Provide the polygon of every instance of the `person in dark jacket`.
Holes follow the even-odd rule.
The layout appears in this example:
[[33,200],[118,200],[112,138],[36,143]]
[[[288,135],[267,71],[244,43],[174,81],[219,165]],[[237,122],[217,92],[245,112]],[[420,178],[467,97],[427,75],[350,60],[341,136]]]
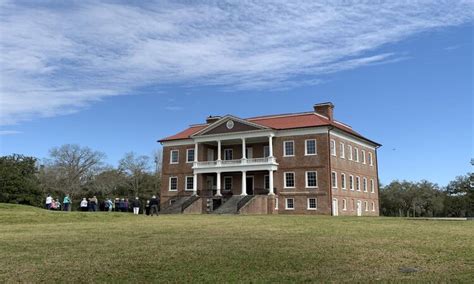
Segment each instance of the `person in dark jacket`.
[[155,212],[158,217],[158,210],[159,202],[159,198],[157,198],[154,194],[150,201],[150,214],[152,217]]
[[115,198],[114,203],[114,211],[119,212],[121,210],[120,205],[120,200],[119,198]]
[[150,215],[150,200],[147,200],[146,202],[145,209],[145,213],[147,216]]
[[141,205],[140,202],[139,197],[137,197],[132,201],[133,213],[134,215],[138,215],[139,214],[139,210]]

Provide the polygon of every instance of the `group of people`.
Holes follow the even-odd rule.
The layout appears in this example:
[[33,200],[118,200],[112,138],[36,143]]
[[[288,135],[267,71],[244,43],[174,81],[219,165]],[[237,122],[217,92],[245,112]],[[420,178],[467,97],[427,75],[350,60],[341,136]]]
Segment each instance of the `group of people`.
[[[80,210],[84,212],[108,211],[109,212],[128,212],[132,208],[133,214],[138,215],[142,206],[140,199],[136,196],[130,203],[128,198],[115,198],[113,201],[111,198],[107,198],[100,203],[95,195],[91,198],[83,198],[80,203]],[[146,201],[143,213],[153,216],[154,214],[158,215],[160,202],[159,197],[153,195],[151,199]],[[61,210],[61,204],[58,199],[53,199],[50,194],[46,198],[45,207],[49,210]],[[71,201],[69,195],[66,195],[63,200],[63,211],[70,211],[71,205],[70,207]]]

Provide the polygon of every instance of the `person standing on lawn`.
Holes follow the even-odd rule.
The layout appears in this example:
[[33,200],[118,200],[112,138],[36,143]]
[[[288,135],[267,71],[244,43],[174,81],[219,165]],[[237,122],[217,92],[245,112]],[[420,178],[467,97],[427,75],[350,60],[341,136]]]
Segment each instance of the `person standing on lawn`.
[[69,211],[70,209],[70,205],[71,201],[68,194],[67,193],[63,200],[63,205],[64,211]]
[[134,215],[138,215],[139,214],[139,210],[141,205],[139,199],[139,197],[136,197],[135,200],[132,201],[133,213]]
[[52,206],[53,199],[49,193],[46,198],[45,205],[46,209],[49,209],[47,210],[51,209],[51,204]]
[[150,215],[150,200],[147,200],[146,202],[145,209],[145,213],[147,216]]
[[98,201],[96,197],[97,196],[92,196],[94,197],[89,200],[90,206],[91,211],[96,212],[97,208],[97,205]]
[[81,211],[86,212],[88,209],[88,202],[86,198],[84,197],[80,204],[81,210]]
[[158,213],[159,199],[154,195],[153,195],[151,200],[150,201],[150,214],[152,217],[155,212],[158,217]]

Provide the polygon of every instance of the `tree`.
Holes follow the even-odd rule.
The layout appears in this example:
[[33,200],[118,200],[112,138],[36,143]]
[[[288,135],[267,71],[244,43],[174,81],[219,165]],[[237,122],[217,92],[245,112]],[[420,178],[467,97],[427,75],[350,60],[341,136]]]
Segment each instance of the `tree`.
[[103,196],[109,196],[113,194],[117,194],[121,193],[127,188],[128,184],[127,175],[126,177],[125,173],[119,170],[111,168],[107,168],[92,178],[87,186],[90,191],[93,191],[93,194]]
[[455,180],[451,181],[446,188],[446,194],[447,194],[444,205],[447,216],[460,217],[474,217],[474,189],[470,185],[470,174],[465,175],[456,177]]
[[38,179],[36,175],[37,171],[36,164],[37,158],[16,154],[0,157],[0,202],[24,204],[30,205],[41,206],[42,202],[43,196],[38,185]]
[[150,157],[142,155],[140,156],[133,152],[125,153],[124,159],[123,157],[119,162],[119,170],[125,172],[129,178],[129,183],[131,187],[134,194],[137,195],[140,193],[145,176],[147,172],[150,168]]

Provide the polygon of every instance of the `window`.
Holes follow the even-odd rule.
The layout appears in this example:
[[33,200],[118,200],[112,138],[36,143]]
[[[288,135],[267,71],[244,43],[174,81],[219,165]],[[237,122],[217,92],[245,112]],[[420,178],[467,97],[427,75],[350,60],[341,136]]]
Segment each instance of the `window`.
[[332,156],[336,156],[336,145],[335,141],[331,139],[330,142],[330,148],[331,154]]
[[356,179],[356,191],[360,191],[360,177],[357,176]]
[[306,187],[309,188],[314,188],[318,187],[317,178],[317,172],[315,171],[309,171],[307,172],[306,173]]
[[284,141],[284,156],[294,156],[294,141]]
[[194,150],[195,149],[187,149],[187,163],[191,163],[194,162],[195,157]]
[[285,178],[284,185],[285,183],[285,188],[294,188],[295,186],[295,173],[293,172],[285,172],[284,175],[284,180]]
[[317,210],[317,199],[315,198],[308,198],[307,201],[307,210]]
[[186,186],[185,190],[190,190],[192,191],[194,187],[194,177],[192,176],[186,176]]
[[364,176],[363,181],[363,191],[366,192],[368,191],[367,186],[367,180]]
[[375,188],[374,181],[372,178],[370,181],[371,191],[371,193],[375,193]]
[[224,149],[224,160],[232,160],[233,158],[233,149]]
[[278,210],[278,198],[275,198],[275,210]]
[[341,142],[340,143],[340,158],[343,158],[344,160],[345,156],[345,144]]
[[232,190],[232,181],[233,181],[232,177],[224,177],[224,190]]
[[269,175],[265,175],[264,178],[264,189],[270,189],[270,182]]
[[316,155],[317,153],[316,144],[316,140],[314,139],[310,139],[312,140],[305,140],[305,155]]
[[270,155],[269,150],[269,146],[265,146],[263,147],[264,157],[269,157]]
[[341,173],[341,187],[344,191],[346,188],[346,177],[344,173]]
[[332,172],[331,174],[331,178],[332,186],[333,188],[337,188],[337,174],[336,172]]
[[358,148],[355,147],[354,150],[354,158],[356,162],[359,162],[359,152]]
[[372,154],[373,153],[369,152],[369,162],[370,166],[373,166],[373,159]]
[[169,191],[177,191],[178,189],[178,178],[176,177],[170,177],[169,180]]
[[285,208],[287,210],[294,210],[294,199],[292,198],[286,198],[285,201],[286,201]]
[[362,156],[362,163],[365,164],[366,164],[366,154],[365,150],[361,150]]
[[353,160],[353,156],[352,147],[351,145],[348,145],[348,151],[349,155],[348,159],[351,160]]
[[346,199],[341,200],[343,201],[342,206],[342,210],[346,211],[347,209],[347,203]]
[[375,211],[375,202],[372,202],[372,211]]
[[365,211],[369,211],[368,204],[367,200],[366,202],[365,200],[364,203]]
[[178,164],[179,162],[179,151],[177,150],[171,150],[170,155],[170,164]]
[[349,186],[350,190],[354,191],[354,186],[353,177],[354,176],[350,175],[349,180]]

